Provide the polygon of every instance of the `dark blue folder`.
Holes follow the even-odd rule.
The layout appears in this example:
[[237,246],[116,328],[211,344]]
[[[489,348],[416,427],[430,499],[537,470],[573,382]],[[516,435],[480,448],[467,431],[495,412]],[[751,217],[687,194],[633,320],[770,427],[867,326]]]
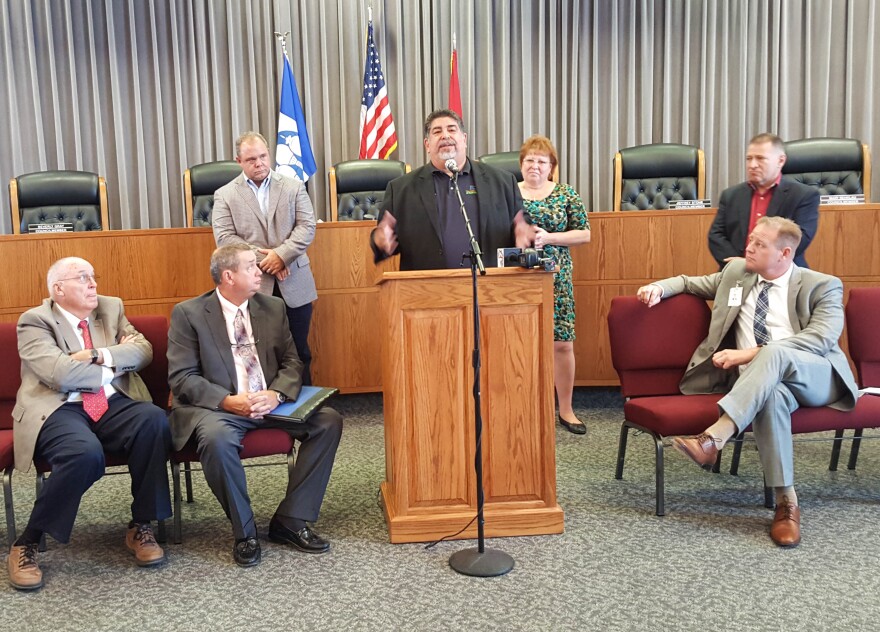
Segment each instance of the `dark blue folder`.
[[330,397],[338,392],[337,388],[331,387],[303,386],[296,401],[288,401],[278,406],[264,417],[268,418],[291,421],[297,423],[303,423],[327,401]]

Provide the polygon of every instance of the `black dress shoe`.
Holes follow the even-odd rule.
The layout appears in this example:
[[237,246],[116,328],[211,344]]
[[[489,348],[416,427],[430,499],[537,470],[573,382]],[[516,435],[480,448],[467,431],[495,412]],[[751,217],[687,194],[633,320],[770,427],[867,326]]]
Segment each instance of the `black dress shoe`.
[[241,540],[237,540],[233,549],[233,556],[235,561],[239,566],[248,567],[259,564],[261,560],[261,548],[257,539],[253,537],[249,537]]
[[274,542],[291,545],[302,552],[317,554],[328,552],[330,548],[330,544],[324,540],[307,526],[295,531],[287,528],[279,521],[274,516],[270,522],[269,533],[269,539]]
[[586,425],[583,423],[572,423],[565,420],[559,415],[558,420],[560,424],[573,434],[582,435],[586,434]]

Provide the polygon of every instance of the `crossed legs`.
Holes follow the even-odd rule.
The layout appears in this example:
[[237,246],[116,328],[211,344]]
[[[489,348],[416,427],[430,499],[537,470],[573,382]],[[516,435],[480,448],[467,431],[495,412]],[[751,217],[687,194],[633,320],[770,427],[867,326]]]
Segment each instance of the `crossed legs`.
[[846,392],[827,358],[779,344],[772,344],[763,348],[742,373],[728,394],[719,401],[721,415],[718,421],[695,439],[675,439],[675,447],[704,467],[733,435],[752,426],[767,485],[776,489],[777,513],[771,532],[774,541],[783,546],[793,546],[799,542],[799,510],[794,486],[791,421],[791,414],[800,406],[823,406],[841,399]]

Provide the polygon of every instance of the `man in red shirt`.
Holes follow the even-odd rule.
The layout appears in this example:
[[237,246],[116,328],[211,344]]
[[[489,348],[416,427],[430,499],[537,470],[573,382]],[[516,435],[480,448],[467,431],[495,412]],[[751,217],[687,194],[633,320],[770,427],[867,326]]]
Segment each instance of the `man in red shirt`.
[[800,267],[808,267],[804,255],[817,230],[818,221],[819,191],[782,175],[782,168],[787,160],[782,139],[773,134],[763,133],[752,138],[749,143],[746,157],[747,181],[722,191],[716,216],[708,235],[709,249],[721,268],[733,257],[743,257],[745,250],[747,236],[752,232],[758,219],[764,216],[781,216],[792,220],[800,227],[803,236],[795,254],[794,263]]

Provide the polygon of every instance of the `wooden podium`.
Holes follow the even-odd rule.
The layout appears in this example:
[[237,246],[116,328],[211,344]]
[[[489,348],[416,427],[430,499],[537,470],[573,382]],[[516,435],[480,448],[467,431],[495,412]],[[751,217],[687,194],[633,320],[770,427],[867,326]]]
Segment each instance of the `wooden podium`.
[[[386,480],[380,486],[391,543],[430,541],[457,533],[476,515],[476,504],[473,375],[473,314],[470,269],[384,273],[379,283],[380,325],[377,335],[383,336],[383,365]],[[555,432],[553,389],[553,275],[549,272],[511,268],[491,269],[477,280],[481,321],[484,512],[486,537],[562,533],[564,514],[556,499]],[[476,521],[456,538],[476,538]]]

